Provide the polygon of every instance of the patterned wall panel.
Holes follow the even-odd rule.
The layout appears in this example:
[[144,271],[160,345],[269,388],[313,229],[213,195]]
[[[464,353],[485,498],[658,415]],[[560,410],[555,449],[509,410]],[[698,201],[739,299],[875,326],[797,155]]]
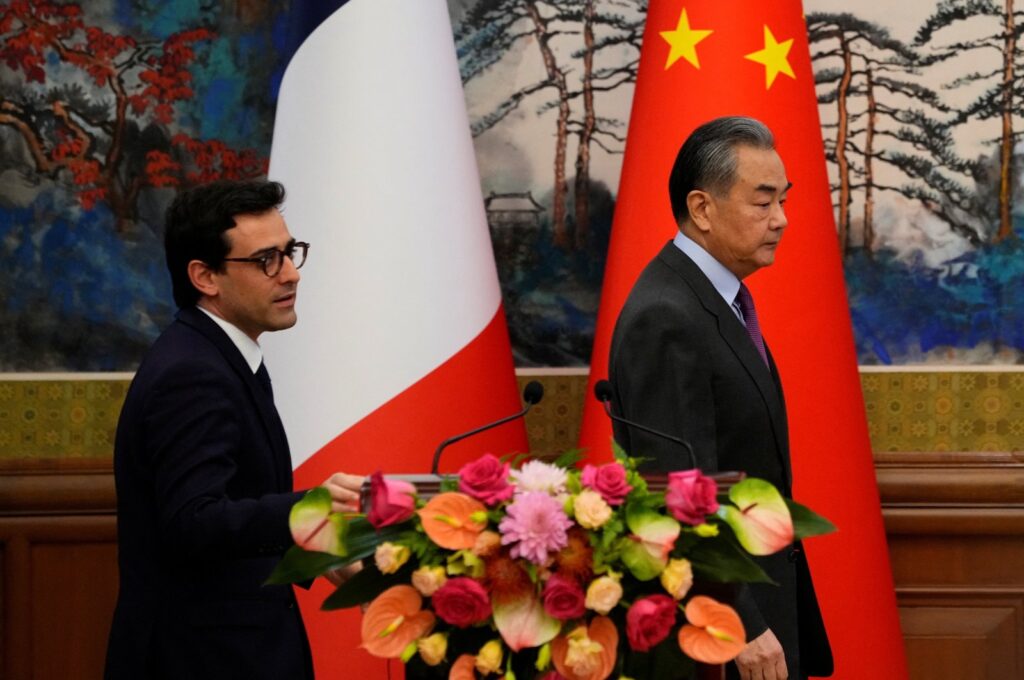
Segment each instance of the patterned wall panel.
[[117,421],[129,382],[124,376],[76,379],[34,379],[20,380],[0,379],[0,460],[19,458],[42,459],[86,458],[91,459],[111,457]]
[[[862,368],[861,379],[873,451],[1024,451],[1024,371],[916,371],[880,372]],[[66,459],[101,459],[110,456],[119,412],[129,380],[122,376],[44,379],[42,375],[28,379],[0,379],[0,461],[19,459],[57,460]],[[545,397],[526,418],[532,452],[546,454],[573,448],[579,431],[587,380],[585,373],[529,371],[519,376],[520,388],[533,379],[545,385]]]

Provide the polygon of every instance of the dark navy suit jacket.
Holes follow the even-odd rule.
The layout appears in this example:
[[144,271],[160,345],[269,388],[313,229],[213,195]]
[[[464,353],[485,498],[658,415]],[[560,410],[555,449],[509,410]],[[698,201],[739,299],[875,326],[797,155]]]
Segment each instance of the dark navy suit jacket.
[[[771,482],[786,496],[792,495],[787,419],[781,384],[772,359],[767,367],[738,318],[697,265],[670,241],[645,268],[626,301],[614,330],[608,373],[614,390],[614,408],[620,416],[691,442],[702,471],[739,471]],[[832,658],[806,561],[798,546],[757,560],[778,586],[758,584],[741,588],[734,604],[744,623],[749,641],[770,627],[784,647],[791,678],[832,674]],[[614,438],[631,455],[652,459],[646,468],[662,472],[691,467],[686,453],[677,444],[617,425]]]
[[114,458],[118,511],[120,589],[108,646],[106,678],[250,679],[312,678],[312,668],[307,640],[291,587],[261,585],[292,542],[288,526],[289,511],[302,494],[293,493],[290,455],[286,437],[270,393],[262,386],[227,335],[199,309],[181,309],[175,322],[161,335],[145,357],[129,389],[118,426]]

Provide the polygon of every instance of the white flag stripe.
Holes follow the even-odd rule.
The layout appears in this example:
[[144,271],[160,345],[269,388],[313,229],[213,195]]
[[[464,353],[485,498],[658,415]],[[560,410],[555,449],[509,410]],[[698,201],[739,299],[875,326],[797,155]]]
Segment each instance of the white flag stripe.
[[263,336],[263,345],[274,380],[276,400],[288,432],[296,467],[336,436],[443,363],[479,334],[498,310],[500,295],[447,10],[444,0],[352,0],[320,25],[296,52],[282,80],[269,176],[284,183],[289,194],[283,212],[294,237],[311,242],[310,260],[302,272],[298,298],[299,323],[293,330]]

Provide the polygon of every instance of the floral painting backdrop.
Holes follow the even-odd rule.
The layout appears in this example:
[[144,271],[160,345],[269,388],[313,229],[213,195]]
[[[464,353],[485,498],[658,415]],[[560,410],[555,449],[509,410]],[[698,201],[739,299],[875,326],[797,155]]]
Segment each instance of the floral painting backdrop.
[[[196,0],[99,0],[86,3],[0,0],[0,339],[0,371],[130,370],[174,312],[161,249],[162,212],[180,186],[219,177],[250,177],[266,172],[277,85],[290,55],[288,3],[253,0],[201,3]],[[1022,144],[1024,91],[1021,0],[956,0],[859,3],[852,11],[838,0],[807,0],[805,6],[836,213],[837,245],[843,254],[859,358],[863,364],[1015,364],[1024,357],[1024,267],[1020,239],[1024,216]],[[521,366],[582,366],[588,363],[646,9],[645,0],[448,0],[488,215],[517,363]]]

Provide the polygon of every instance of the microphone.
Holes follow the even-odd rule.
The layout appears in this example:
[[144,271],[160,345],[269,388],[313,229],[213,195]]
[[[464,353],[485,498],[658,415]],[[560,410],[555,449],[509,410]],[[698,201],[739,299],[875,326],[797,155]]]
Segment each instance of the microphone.
[[533,406],[542,400],[544,392],[543,385],[537,381],[531,381],[525,386],[522,396],[525,406],[521,411],[493,422],[444,440],[438,446],[435,452],[431,470],[431,474],[437,474],[439,464],[442,451],[449,445],[471,436],[524,416]]
[[594,394],[597,400],[603,403],[605,413],[612,420],[648,433],[675,443],[685,448],[689,455],[692,469],[698,469],[695,454],[692,447],[687,441],[615,415],[611,412],[611,401],[613,394],[613,389],[608,380],[599,380],[594,387]]

